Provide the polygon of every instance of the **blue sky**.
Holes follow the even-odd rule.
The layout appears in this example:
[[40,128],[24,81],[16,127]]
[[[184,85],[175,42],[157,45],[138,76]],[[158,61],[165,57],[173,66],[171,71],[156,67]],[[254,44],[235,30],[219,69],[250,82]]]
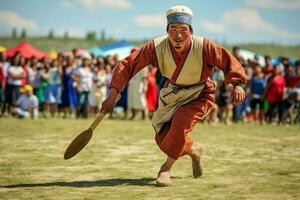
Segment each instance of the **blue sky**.
[[87,31],[96,31],[100,34],[100,30],[105,29],[107,37],[111,37],[119,39],[150,39],[166,33],[165,30],[166,24],[165,13],[169,7],[176,5],[185,5],[190,7],[193,11],[193,26],[195,34],[212,39],[218,42],[237,43],[243,43],[254,42],[258,43],[267,42],[286,44],[300,44],[300,0],[186,0],[87,0],[0,0],[0,35],[10,35],[13,27],[17,27],[18,31],[25,27],[28,35],[47,35],[50,29],[54,29],[54,34],[61,37],[67,29],[70,36],[79,37],[85,37]]

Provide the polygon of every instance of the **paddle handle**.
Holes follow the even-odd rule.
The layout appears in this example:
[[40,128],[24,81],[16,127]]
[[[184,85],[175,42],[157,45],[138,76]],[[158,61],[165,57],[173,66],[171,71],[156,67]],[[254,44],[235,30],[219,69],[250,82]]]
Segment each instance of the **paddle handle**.
[[93,122],[90,126],[89,129],[90,129],[94,130],[102,120],[105,116],[107,114],[103,112],[100,112],[100,113]]
[[[93,122],[90,126],[89,129],[90,129],[94,130],[102,120],[105,116],[107,113],[104,113],[102,110],[100,113]],[[116,103],[120,100],[121,96],[119,93],[116,99]]]

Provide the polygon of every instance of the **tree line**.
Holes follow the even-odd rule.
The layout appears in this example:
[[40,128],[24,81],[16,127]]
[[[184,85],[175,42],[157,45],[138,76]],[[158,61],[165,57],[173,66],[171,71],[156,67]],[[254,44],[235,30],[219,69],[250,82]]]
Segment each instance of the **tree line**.
[[[99,37],[96,36],[98,36],[97,31],[87,31],[85,38],[87,40],[96,40],[98,39],[103,40],[107,39],[106,36],[106,32],[103,28],[101,31],[100,29]],[[19,34],[16,28],[13,28],[12,30],[11,37],[12,39],[16,39],[19,38],[23,39],[27,38],[27,31],[24,27]],[[55,35],[55,33],[53,29],[50,29],[48,33],[47,38],[50,39],[61,38],[61,36],[59,36]],[[66,30],[63,35],[62,38],[67,40],[67,39],[71,38],[69,36],[69,32]]]

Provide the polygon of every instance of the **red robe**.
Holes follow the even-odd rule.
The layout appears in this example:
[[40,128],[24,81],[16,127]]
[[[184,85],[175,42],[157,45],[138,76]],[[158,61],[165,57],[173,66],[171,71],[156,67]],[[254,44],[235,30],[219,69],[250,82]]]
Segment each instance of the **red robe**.
[[[214,100],[215,86],[213,82],[208,80],[212,73],[215,65],[225,73],[225,84],[234,84],[238,82],[244,84],[246,83],[247,77],[243,68],[230,52],[209,40],[204,39],[203,50],[203,68],[200,80],[199,82],[205,81],[205,87],[198,98],[192,101],[176,110],[171,122],[165,124],[161,131],[157,133],[155,138],[159,148],[171,158],[176,159],[188,153],[192,145],[192,139],[188,136],[188,132],[192,131],[193,127],[208,114],[213,105]],[[141,48],[120,62],[114,71],[110,87],[115,89],[121,92],[130,79],[139,71],[146,66],[151,65],[154,67],[159,67],[156,56],[154,42],[150,41]],[[173,57],[178,69],[176,69],[170,81],[177,79],[179,70],[187,56],[190,47],[189,45],[182,55],[176,55],[174,50],[172,51]]]

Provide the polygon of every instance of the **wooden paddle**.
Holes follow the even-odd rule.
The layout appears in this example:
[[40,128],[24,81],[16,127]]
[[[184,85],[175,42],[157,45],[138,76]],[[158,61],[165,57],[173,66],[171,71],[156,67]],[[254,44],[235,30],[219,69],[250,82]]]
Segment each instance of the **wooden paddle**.
[[[102,111],[96,118],[90,126],[90,127],[79,134],[70,144],[65,151],[64,155],[64,159],[69,159],[73,157],[81,151],[88,143],[92,137],[93,133],[93,131],[98,125],[100,123],[107,113],[105,113]],[[116,102],[121,98],[120,94],[117,98]]]

